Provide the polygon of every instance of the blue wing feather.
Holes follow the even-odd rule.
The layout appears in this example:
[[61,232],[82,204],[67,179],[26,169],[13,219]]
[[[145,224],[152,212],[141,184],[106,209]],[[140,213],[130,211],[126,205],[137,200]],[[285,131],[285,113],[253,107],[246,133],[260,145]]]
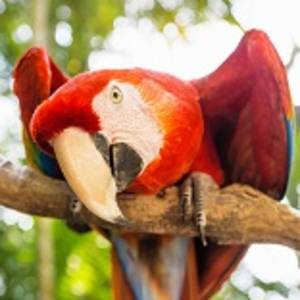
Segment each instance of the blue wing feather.
[[288,152],[287,150],[288,156],[288,174],[289,176],[292,165],[294,154],[294,138],[295,130],[294,125],[295,127],[295,122],[292,121],[294,120],[290,120],[286,118],[285,119],[285,124],[287,136],[287,146]]

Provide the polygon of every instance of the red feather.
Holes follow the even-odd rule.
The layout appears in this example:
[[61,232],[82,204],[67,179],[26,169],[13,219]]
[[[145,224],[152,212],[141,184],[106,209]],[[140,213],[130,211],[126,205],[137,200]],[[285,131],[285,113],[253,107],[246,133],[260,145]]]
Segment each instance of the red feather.
[[289,155],[288,134],[285,121],[292,117],[293,112],[286,74],[284,67],[276,51],[267,36],[262,32],[254,30],[246,33],[236,50],[217,70],[210,75],[200,80],[192,81],[198,89],[206,123],[211,132],[221,158],[227,182],[239,182],[246,183],[278,198],[282,197],[286,187],[289,169]]
[[157,193],[164,187],[172,184],[179,180],[183,175],[188,172],[198,151],[203,133],[203,126],[201,113],[198,101],[198,95],[194,87],[189,83],[184,82],[172,76],[138,69],[126,70],[102,71],[82,74],[71,80],[55,93],[36,110],[31,123],[31,133],[37,143],[47,152],[52,151],[48,143],[53,136],[65,128],[72,126],[79,127],[93,134],[101,129],[101,116],[98,117],[92,108],[92,102],[94,98],[108,83],[112,79],[134,84],[142,96],[148,103],[156,116],[158,124],[164,136],[163,146],[157,159],[147,166],[143,173],[135,180],[128,190],[136,192],[149,193]]
[[[115,79],[133,84],[139,90],[154,112],[164,137],[164,143],[159,155],[130,186],[129,191],[155,193],[161,189],[178,181],[190,171],[200,171],[208,173],[220,184],[233,181],[247,183],[277,197],[284,193],[288,175],[288,138],[285,126],[285,119],[292,116],[291,102],[284,68],[275,50],[265,34],[257,31],[249,31],[245,36],[235,51],[215,72],[203,79],[193,81],[191,85],[172,76],[139,69],[129,70],[102,71],[83,74],[74,78],[51,96],[36,112],[31,123],[31,132],[38,144],[47,151],[51,150],[48,141],[56,134],[68,126],[78,126],[92,133],[101,129],[101,119],[92,110],[92,100],[107,84],[110,80]],[[235,246],[221,247],[211,243],[207,247],[203,247],[199,239],[194,239],[189,249],[190,255],[187,264],[187,272],[183,299],[195,299],[195,289],[200,299],[209,299],[212,295],[228,277],[245,252],[247,248]],[[123,274],[119,272],[116,283],[126,285]],[[198,99],[203,107],[204,118],[199,106]],[[133,296],[128,292],[127,297]]]
[[[235,51],[217,70],[207,77],[192,82],[198,89],[200,102],[203,108],[206,128],[211,134],[221,161],[227,183],[232,182],[239,182],[246,183],[278,198],[284,194],[288,177],[289,165],[289,154],[288,135],[285,120],[292,117],[293,113],[286,75],[283,65],[276,51],[266,35],[261,32],[254,30],[246,34]],[[226,280],[246,251],[247,247],[239,246],[231,246],[223,247],[210,243],[208,247],[203,247],[200,241],[196,241],[197,249],[199,277],[200,299],[209,299],[219,288],[222,283]],[[195,168],[200,168],[196,161]]]
[[47,52],[43,48],[33,47],[27,51],[17,63],[13,73],[14,79],[14,91],[20,100],[21,112],[21,117],[24,125],[27,131],[32,114],[38,105],[47,98],[59,87],[65,83],[68,79],[56,66],[48,56]]

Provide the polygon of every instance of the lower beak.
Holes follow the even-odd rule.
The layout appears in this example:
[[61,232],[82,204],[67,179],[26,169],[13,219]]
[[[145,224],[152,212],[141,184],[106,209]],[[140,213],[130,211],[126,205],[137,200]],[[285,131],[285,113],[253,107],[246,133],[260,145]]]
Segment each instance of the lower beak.
[[69,184],[75,193],[87,208],[100,218],[113,223],[123,223],[125,219],[117,204],[116,199],[117,187],[108,165],[102,155],[97,149],[89,133],[75,127],[71,127],[64,130],[52,139],[52,144],[56,157],[64,175]]

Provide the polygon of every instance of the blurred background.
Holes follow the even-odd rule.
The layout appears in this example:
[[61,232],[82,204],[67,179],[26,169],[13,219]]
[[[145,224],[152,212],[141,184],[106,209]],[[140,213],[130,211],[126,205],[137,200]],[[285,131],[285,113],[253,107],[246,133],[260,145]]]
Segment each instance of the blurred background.
[[[254,27],[266,31],[277,49],[287,69],[291,91],[296,104],[300,105],[300,0],[91,0],[87,1],[73,0],[0,0],[0,153],[17,163],[25,164],[24,153],[21,142],[18,104],[11,90],[12,85],[11,72],[16,60],[27,48],[36,43],[45,44],[58,65],[71,76],[83,71],[107,68],[118,68],[138,66],[168,72],[185,79],[199,77],[213,71],[229,54],[236,46],[244,31]],[[11,300],[25,300],[82,299],[86,300],[111,299],[110,280],[109,243],[100,236],[93,233],[79,235],[69,230],[61,221],[44,221],[0,207],[0,299]],[[253,245],[237,270],[213,300],[247,300],[300,300],[300,279],[299,256],[295,251],[282,246],[266,245]],[[295,167],[286,200],[298,207],[300,188],[300,171]],[[299,167],[300,155],[295,160],[295,166]]]

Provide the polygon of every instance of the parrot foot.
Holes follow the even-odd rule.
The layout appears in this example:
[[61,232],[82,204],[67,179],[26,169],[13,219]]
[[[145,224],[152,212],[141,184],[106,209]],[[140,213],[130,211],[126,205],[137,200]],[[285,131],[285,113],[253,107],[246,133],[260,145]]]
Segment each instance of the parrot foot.
[[70,228],[79,233],[85,233],[91,230],[90,226],[84,222],[80,220],[78,216],[82,208],[82,204],[75,196],[71,196],[69,204],[69,208],[68,213],[66,220],[66,223]]
[[193,173],[187,177],[183,182],[180,187],[180,201],[182,206],[184,217],[184,221],[186,222],[194,218],[194,221],[199,231],[200,236],[203,244],[205,246],[207,245],[207,241],[205,235],[206,218],[203,207],[204,207],[204,200],[202,196],[201,189],[201,173]]

